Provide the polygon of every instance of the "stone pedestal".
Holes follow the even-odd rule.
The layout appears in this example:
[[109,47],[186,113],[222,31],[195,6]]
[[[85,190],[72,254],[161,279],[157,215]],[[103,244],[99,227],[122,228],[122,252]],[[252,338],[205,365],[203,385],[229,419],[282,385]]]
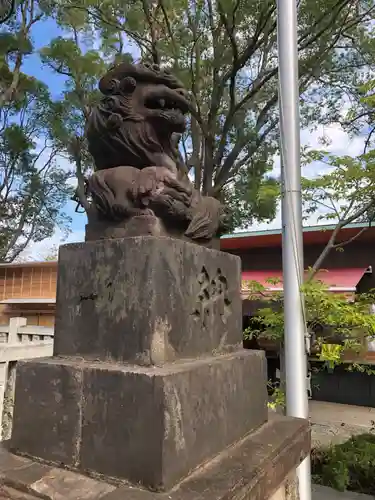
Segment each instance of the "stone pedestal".
[[[303,420],[272,416],[269,422],[234,445],[224,450],[212,460],[194,471],[185,479],[168,492],[154,492],[132,485],[120,485],[97,476],[90,477],[55,466],[38,463],[25,457],[20,457],[10,453],[4,448],[0,449],[0,481],[7,499],[22,500],[44,499],[49,500],[240,500],[299,500],[297,489],[290,493],[286,485],[295,472],[296,468],[310,451],[310,438],[308,422]],[[19,492],[26,492],[25,497]]]
[[155,490],[164,490],[171,487],[199,465],[263,424],[268,418],[265,397],[265,372],[264,359],[261,353],[241,351],[236,353],[175,364],[161,368],[147,368],[115,364],[56,359],[24,362],[18,369],[12,443],[14,449],[44,460],[83,471],[90,471],[143,485]]
[[[194,491],[194,471],[198,470],[204,475],[198,490],[202,492],[206,471],[215,471],[214,476],[219,483],[207,488],[219,488],[220,476],[215,468],[220,461],[221,475],[231,475],[234,469],[244,467],[237,460],[255,460],[256,443],[270,441],[266,452],[270,454],[274,439],[281,439],[279,446],[288,446],[286,436],[276,435],[282,428],[291,434],[302,424],[289,419],[274,426],[264,427],[268,419],[265,358],[263,352],[242,350],[242,322],[240,290],[240,259],[236,257],[179,240],[159,237],[136,237],[63,246],[60,250],[54,358],[20,362],[17,373],[13,431],[9,447],[13,452],[52,466],[71,470],[70,482],[79,473],[105,480],[105,485],[129,483],[151,491],[170,492],[186,481]],[[306,423],[303,445],[294,449],[292,464],[287,465],[288,473],[306,453]],[[133,489],[129,498],[149,499],[147,490]],[[226,452],[234,444],[240,450],[232,455]],[[222,488],[220,494],[208,498],[228,498]],[[197,493],[186,497],[193,499],[206,498]],[[123,495],[112,498],[128,498],[129,489]],[[236,469],[235,476],[239,478],[242,472]],[[82,499],[100,498],[86,495]]]
[[147,365],[159,365],[185,358],[192,358],[223,353],[240,348],[242,344],[242,315],[240,259],[235,256],[172,238],[138,237],[68,245],[60,249],[54,352],[56,356],[82,356],[86,359],[125,362]]

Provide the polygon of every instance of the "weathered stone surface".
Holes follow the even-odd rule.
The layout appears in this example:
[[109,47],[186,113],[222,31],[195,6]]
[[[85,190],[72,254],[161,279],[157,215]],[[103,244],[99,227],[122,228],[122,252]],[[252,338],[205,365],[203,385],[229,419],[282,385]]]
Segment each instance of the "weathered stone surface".
[[33,456],[46,458],[56,463],[74,466],[77,460],[77,444],[80,439],[80,432],[82,371],[78,366],[53,363],[46,363],[20,362],[17,370],[15,404],[13,421],[12,442],[22,450]]
[[236,353],[167,365],[162,368],[131,366],[58,359],[32,361],[21,364],[17,378],[15,419],[11,447],[18,451],[53,462],[59,462],[79,470],[90,471],[142,484],[152,489],[169,489],[195,468],[267,421],[267,404],[265,358],[263,352],[241,350]]
[[[41,479],[50,469],[50,467],[35,462],[29,461],[31,463],[21,468],[11,469],[6,471],[6,478],[7,484],[16,487],[28,487],[32,484]],[[0,478],[2,473],[0,470]]]
[[[164,223],[161,219],[151,215],[141,215],[133,217],[125,222],[121,221],[95,220],[86,225],[85,232],[85,241],[94,241],[104,239],[120,239],[137,236],[174,237],[186,241],[190,240],[180,233],[182,232],[174,232],[172,227],[166,228]],[[204,241],[200,244],[209,248],[220,250],[220,238],[213,238],[208,241]]]
[[295,471],[288,478],[285,483],[285,500],[300,500],[299,487],[297,475]]
[[92,479],[88,477],[61,469],[54,468],[32,485],[32,490],[46,498],[50,498],[54,500],[98,500],[107,494],[115,490],[115,486],[110,484]]
[[37,497],[11,487],[6,486],[2,486],[1,488],[0,486],[0,500],[35,500]]
[[60,248],[59,273],[57,299],[58,303],[54,349],[56,355],[80,355],[89,359],[127,361],[146,365],[153,364],[158,365],[181,358],[191,358],[205,354],[225,352],[242,343],[242,321],[240,289],[240,259],[235,256],[175,239],[150,237],[138,237],[67,245]]
[[[121,500],[235,500],[243,499],[264,500],[274,494],[310,451],[310,434],[308,422],[304,420],[275,416],[271,421],[233,446],[224,451],[214,459],[195,471],[172,490],[164,493],[156,493],[129,486],[115,487],[107,483],[85,477],[73,472],[58,470],[50,468],[44,476],[33,484],[25,484],[24,488],[31,494],[40,495],[47,500]],[[7,472],[0,467],[2,485],[7,483]],[[3,449],[0,453],[0,462],[4,463],[3,457],[10,454]],[[50,485],[51,481],[55,486],[41,489],[41,484]],[[24,496],[16,496],[14,498],[23,500]],[[5,461],[10,464],[9,456]],[[105,487],[111,490],[105,493]],[[18,474],[16,468],[13,474]]]
[[0,472],[3,473],[9,470],[15,470],[30,465],[31,461],[24,457],[18,456],[8,453],[3,445],[0,449]]
[[96,220],[86,225],[86,230],[85,237],[86,241],[94,241],[102,239],[127,238],[127,237],[142,236],[169,237],[168,233],[162,221],[154,216],[148,215],[140,215],[133,217],[125,223],[122,221],[118,221]]
[[[99,104],[93,107],[87,122],[86,135],[89,150],[94,160],[96,171],[87,180],[87,190],[89,197],[87,236],[91,239],[113,238],[113,232],[105,229],[105,221],[114,229],[113,223],[121,222],[125,232],[129,222],[136,236],[144,235],[144,227],[133,224],[132,218],[141,215],[152,215],[159,219],[169,235],[186,238],[198,244],[207,244],[225,230],[227,219],[226,211],[217,198],[204,196],[195,188],[187,177],[178,152],[178,142],[186,125],[184,116],[191,107],[186,90],[176,78],[156,66],[123,63],[111,68],[99,81],[99,90],[104,94]],[[159,229],[154,228],[159,236]],[[105,230],[100,232],[100,226]]]

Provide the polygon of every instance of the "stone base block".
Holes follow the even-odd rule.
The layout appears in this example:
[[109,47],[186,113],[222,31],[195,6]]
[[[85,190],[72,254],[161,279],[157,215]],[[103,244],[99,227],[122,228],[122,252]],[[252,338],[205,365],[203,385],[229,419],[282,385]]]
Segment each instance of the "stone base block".
[[60,247],[54,351],[55,355],[70,356],[82,355],[85,359],[108,361],[124,361],[144,365],[160,365],[180,359],[227,352],[242,346],[242,315],[240,258],[235,256],[176,239],[159,237],[134,237],[73,244]]
[[[121,239],[131,237],[145,236],[168,237],[178,238],[191,243],[190,239],[181,234],[181,231],[177,231],[172,227],[166,227],[163,221],[157,217],[149,215],[142,215],[138,216],[134,216],[126,221],[92,220],[85,226],[85,241],[94,241],[106,239]],[[208,241],[199,241],[199,244],[213,249],[220,250],[220,238],[216,237]]]
[[263,352],[242,350],[235,353],[165,366],[161,368],[95,363],[80,360],[46,359],[20,363],[17,374],[15,406],[11,447],[17,452],[82,471],[89,471],[142,485],[155,490],[167,490],[198,466],[267,421],[266,365]]
[[[137,487],[121,486],[57,467],[43,465],[27,458],[13,455],[3,447],[0,452],[0,498],[2,490],[7,498],[17,500],[25,499],[66,500],[235,500],[243,499],[256,500],[270,500],[300,463],[310,453],[310,434],[308,421],[276,416],[273,419],[232,447],[225,450],[213,460],[201,467],[169,492],[151,492]],[[28,493],[23,497],[21,491]],[[114,458],[117,451],[113,450]]]

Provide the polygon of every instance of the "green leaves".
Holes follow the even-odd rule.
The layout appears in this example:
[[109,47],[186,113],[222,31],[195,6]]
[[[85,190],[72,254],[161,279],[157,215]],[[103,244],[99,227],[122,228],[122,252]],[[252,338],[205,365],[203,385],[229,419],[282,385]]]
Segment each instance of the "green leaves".
[[26,74],[22,71],[25,58],[33,51],[31,33],[32,27],[44,17],[36,0],[27,0],[19,2],[17,22],[10,23],[7,31],[0,36],[0,175],[0,261],[14,261],[31,242],[40,241],[52,235],[58,225],[65,232],[70,219],[64,214],[63,209],[73,190],[67,182],[72,173],[61,167],[56,162],[57,151],[48,139],[50,135],[50,111],[52,104],[49,90],[45,84]]
[[[320,358],[334,364],[340,363],[342,354],[349,349],[354,350],[358,348],[363,338],[372,337],[375,333],[375,316],[369,314],[371,304],[375,303],[375,291],[357,296],[354,302],[344,295],[330,292],[323,282],[316,280],[305,281],[301,288],[301,300],[304,300],[304,317],[308,330],[315,333],[317,346],[320,350]],[[249,300],[261,300],[263,304],[256,313],[255,318],[261,322],[262,328],[257,330],[251,329],[246,334],[282,341],[284,337],[284,314],[281,306],[283,298],[283,292],[269,292],[267,287],[256,282],[246,283],[249,295]],[[338,347],[322,349],[322,344],[335,343]],[[269,279],[270,284],[276,285],[278,280]]]
[[[158,0],[154,3],[147,0],[106,0],[99,5],[96,0],[22,0],[19,5],[17,21],[9,25],[9,30],[0,36],[0,93],[10,115],[19,116],[28,104],[36,121],[45,133],[53,148],[71,162],[81,188],[84,182],[83,176],[92,169],[92,161],[87,151],[84,135],[86,121],[92,107],[98,100],[97,82],[111,63],[136,59],[157,60],[162,66],[171,68],[189,89],[196,112],[183,139],[185,162],[192,167],[195,185],[204,193],[223,199],[232,209],[232,228],[245,227],[258,220],[273,220],[279,201],[279,181],[271,174],[278,145],[277,71],[276,6],[274,1],[212,0]],[[302,126],[341,120],[343,99],[354,91],[358,94],[353,114],[363,109],[367,120],[373,100],[373,87],[368,77],[373,68],[375,49],[371,24],[375,7],[372,0],[302,0],[299,5],[299,59]],[[371,158],[339,159],[311,152],[306,161],[323,161],[329,170],[317,179],[304,180],[306,213],[323,217],[322,207],[334,200],[339,210],[344,211],[350,206],[349,217],[370,201]],[[52,102],[47,88],[22,72],[24,59],[33,49],[31,31],[37,21],[50,17],[56,19],[63,33],[40,51],[41,60],[61,78],[63,90]],[[335,210],[325,207],[324,217],[330,220],[337,216]],[[371,209],[361,212],[360,217],[370,219]],[[360,193],[361,203],[351,201],[355,192]],[[39,103],[39,111],[29,103],[36,99]],[[85,203],[81,189],[80,200]]]
[[[352,222],[371,222],[375,214],[375,157],[373,152],[366,153],[354,158],[350,156],[343,156],[339,157],[322,151],[308,151],[304,157],[304,165],[319,161],[323,168],[321,174],[311,179],[306,177],[302,179],[303,197],[305,212],[309,215],[314,213],[318,214],[318,220],[334,220],[341,224],[341,228]],[[303,167],[308,172],[308,167]]]
[[312,455],[312,471],[314,478],[314,482],[337,489],[339,491],[345,491],[347,490],[370,495],[375,493],[373,477],[373,469],[375,465],[375,437],[373,432],[353,436],[347,441],[341,444],[337,444],[327,449],[316,451]]
[[51,67],[58,73],[73,79],[82,81],[93,86],[97,85],[98,76],[102,74],[105,69],[105,65],[98,52],[93,50],[89,50],[84,53],[77,44],[74,39],[70,39],[59,37],[51,41],[50,45],[41,50],[41,58],[43,63],[47,64]]
[[[188,88],[197,111],[185,137],[186,162],[193,167],[196,186],[204,193],[237,201],[240,208],[233,216],[236,225],[245,226],[255,220],[267,220],[274,216],[278,193],[275,188],[271,191],[268,171],[278,147],[276,4],[272,1],[212,0],[177,1],[161,0],[154,2],[139,0],[124,3],[117,0],[107,0],[99,4],[92,0],[67,0],[61,8],[59,18],[62,25],[69,30],[79,26],[95,40],[106,61],[119,61],[133,56],[157,62],[172,69]],[[366,28],[374,9],[373,2],[352,0],[303,0],[299,5],[299,40],[301,104],[303,126],[336,120],[341,111],[342,99],[358,82],[358,72],[366,61],[366,67],[370,69],[373,59],[366,59],[372,49],[370,34]],[[87,71],[83,63],[80,67],[81,75]]]

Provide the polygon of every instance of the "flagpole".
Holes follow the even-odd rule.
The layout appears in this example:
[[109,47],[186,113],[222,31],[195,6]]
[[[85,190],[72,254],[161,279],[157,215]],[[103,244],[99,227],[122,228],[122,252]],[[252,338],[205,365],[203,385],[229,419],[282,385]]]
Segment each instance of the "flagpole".
[[[298,78],[297,23],[297,7],[296,0],[277,0],[279,74],[279,96],[282,182],[282,214],[283,236],[282,244],[283,262],[284,310],[284,326],[286,404],[287,416],[308,418],[307,367],[305,336],[304,307],[300,289],[303,277],[302,199],[301,193],[300,148],[299,89]],[[297,470],[297,474],[300,500],[311,500],[311,482],[310,459],[308,456]]]

